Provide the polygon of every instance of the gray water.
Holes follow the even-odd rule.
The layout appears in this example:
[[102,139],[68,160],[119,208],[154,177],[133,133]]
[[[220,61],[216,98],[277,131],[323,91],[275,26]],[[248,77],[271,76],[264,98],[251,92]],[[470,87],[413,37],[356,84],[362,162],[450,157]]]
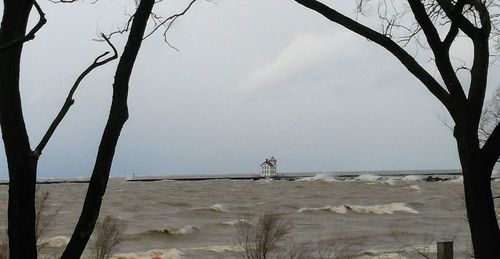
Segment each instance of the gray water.
[[[365,176],[358,180],[338,181],[324,174],[301,181],[280,181],[264,180],[254,181],[218,180],[186,182],[182,181],[128,182],[121,178],[114,178],[110,180],[101,211],[101,218],[108,215],[119,219],[125,230],[123,240],[114,252],[123,256],[118,258],[173,258],[238,258],[239,247],[235,246],[237,222],[244,219],[253,222],[265,212],[281,213],[294,224],[290,236],[295,243],[308,243],[312,248],[324,242],[331,242],[355,244],[366,258],[395,258],[394,253],[425,247],[435,250],[435,241],[454,240],[457,258],[464,258],[466,253],[470,251],[470,243],[463,199],[463,187],[460,179],[442,182],[423,182],[414,177],[381,179]],[[54,252],[60,250],[71,234],[80,212],[87,184],[43,184],[41,189],[50,191],[49,211],[59,207],[59,212],[53,219],[53,226],[45,236]],[[0,186],[0,216],[4,225],[6,216],[7,186]],[[493,182],[494,193],[500,193],[500,182]]]

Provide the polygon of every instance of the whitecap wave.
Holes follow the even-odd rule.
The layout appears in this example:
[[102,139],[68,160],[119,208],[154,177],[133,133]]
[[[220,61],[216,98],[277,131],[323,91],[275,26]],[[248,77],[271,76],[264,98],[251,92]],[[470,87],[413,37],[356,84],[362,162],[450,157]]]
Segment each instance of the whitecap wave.
[[426,255],[431,257],[427,257],[432,259],[432,255],[436,255],[437,251],[436,243],[428,243],[426,244],[412,245],[408,245],[400,248],[396,250],[369,250],[362,253],[356,258],[359,259],[374,259],[372,258],[381,259],[400,259],[415,258],[419,257]]
[[390,177],[383,182],[384,183],[386,183],[392,186],[395,185],[395,181],[400,179],[395,177],[394,177]]
[[236,219],[238,220],[230,221],[223,222],[220,224],[224,225],[228,225],[232,226],[239,225],[248,224],[252,224],[246,219]]
[[365,252],[359,256],[355,257],[358,259],[409,259],[399,253],[395,252],[372,251],[366,251],[368,252]]
[[337,182],[337,180],[333,177],[331,175],[325,174],[317,174],[317,175],[310,177],[306,177],[295,180],[298,181],[314,181],[331,182]]
[[401,181],[422,181],[422,176],[412,175],[408,175],[403,177],[402,176]]
[[183,227],[179,229],[180,228],[169,227],[159,230],[155,230],[152,232],[158,232],[163,233],[169,235],[185,235],[192,234],[192,233],[200,231],[200,230],[198,227],[189,225],[187,225]]
[[354,179],[361,181],[365,181],[370,182],[377,181],[381,180],[382,177],[377,175],[369,174],[362,174],[358,176]]
[[243,252],[244,250],[245,249],[241,246],[237,245],[214,245],[210,246],[201,247],[186,249],[187,250],[203,250],[217,253],[234,252]]
[[174,249],[156,249],[145,252],[130,253],[124,254],[117,254],[112,256],[112,259],[149,259],[153,258],[166,259],[180,259],[184,255],[183,254],[180,250]]
[[192,210],[208,210],[218,212],[227,212],[227,211],[222,204],[215,204],[209,207],[199,207],[191,209]]
[[209,209],[217,212],[226,212],[227,210],[223,208],[223,205],[219,204],[214,204],[213,206],[209,207]]
[[355,205],[348,205],[346,204],[338,206],[326,206],[315,208],[301,208],[296,212],[301,213],[311,211],[328,211],[340,214],[345,214],[350,211],[358,213],[369,214],[392,214],[395,212],[405,212],[413,214],[418,214],[419,212],[412,208],[408,207],[405,203],[397,202],[398,203],[393,203],[381,205],[371,205],[367,206]]
[[448,181],[446,182],[453,183],[463,183],[463,176],[460,176],[456,178]]
[[419,212],[414,209],[407,206],[405,205],[407,204],[400,202],[396,202],[398,203],[393,203],[382,205],[358,206],[360,205],[347,205],[349,209],[355,212],[362,213],[383,214],[392,214],[395,212],[405,212],[414,214],[418,214]]
[[419,191],[422,189],[417,185],[412,185],[410,186],[404,187],[402,188],[409,189]]
[[68,237],[62,236],[57,236],[52,238],[44,240],[41,241],[40,244],[41,245],[45,247],[56,248],[66,246],[69,242],[70,241]]
[[335,207],[336,206],[326,206],[314,208],[301,208],[296,212],[301,213],[311,211],[327,211],[336,213],[341,214],[346,214],[348,210],[346,206],[344,205],[343,205]]

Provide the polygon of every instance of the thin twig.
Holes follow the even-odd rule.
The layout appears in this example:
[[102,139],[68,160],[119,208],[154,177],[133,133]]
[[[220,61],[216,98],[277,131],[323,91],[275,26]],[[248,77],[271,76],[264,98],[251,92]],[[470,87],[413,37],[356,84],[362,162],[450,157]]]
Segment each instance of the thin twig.
[[[134,18],[135,14],[134,15],[130,15],[129,19],[128,19],[124,28],[122,29],[118,28],[117,30],[112,32],[104,37],[105,38],[111,39],[112,36],[116,34],[124,34],[124,33],[129,31],[131,25]],[[98,39],[95,41],[103,41],[99,39]]]
[[45,14],[39,5],[36,1],[37,0],[33,0],[33,4],[35,7],[39,15],[39,20],[37,24],[24,36],[14,40],[1,46],[0,47],[0,51],[3,51],[19,45],[31,40],[35,38],[35,34],[45,25],[47,21],[45,17]]
[[33,153],[36,157],[39,157],[58,126],[65,116],[74,102],[73,96],[78,87],[83,79],[93,70],[98,67],[104,65],[109,62],[117,58],[118,56],[116,48],[114,46],[104,34],[101,35],[104,39],[113,50],[113,56],[109,57],[105,59],[99,60],[108,54],[109,54],[109,50],[97,57],[94,61],[87,69],[82,72],[75,82],[70,90],[68,95],[61,109],[56,117],[50,126],[40,142],[37,146]]
[[151,32],[149,32],[145,37],[144,35],[144,39],[146,39],[154,33],[162,26],[166,23],[170,21],[171,22],[166,25],[167,26],[166,31],[168,31],[172,25],[172,24],[179,16],[183,16],[191,7],[197,0],[191,0],[191,1],[187,7],[181,12],[173,15],[162,21],[163,22],[158,23],[158,26],[155,26]]

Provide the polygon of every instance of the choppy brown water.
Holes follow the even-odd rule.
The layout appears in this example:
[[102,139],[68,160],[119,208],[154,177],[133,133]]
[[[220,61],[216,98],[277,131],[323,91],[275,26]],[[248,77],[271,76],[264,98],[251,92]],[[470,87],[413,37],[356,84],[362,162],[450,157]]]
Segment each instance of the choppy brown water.
[[[336,239],[361,245],[362,250],[397,251],[406,245],[415,247],[439,240],[454,240],[458,258],[463,258],[466,251],[470,250],[468,231],[463,202],[463,187],[460,181],[432,182],[401,180],[391,181],[335,181],[327,177],[322,176],[303,181],[244,181],[218,180],[191,182],[168,181],[152,182],[127,182],[122,178],[111,179],[100,216],[109,215],[120,219],[126,226],[124,239],[115,253],[134,255],[156,249],[161,249],[156,253],[164,255],[158,258],[237,258],[234,247],[236,234],[234,223],[246,217],[252,220],[266,212],[271,211],[285,214],[294,224],[292,235],[295,242],[315,242]],[[50,184],[41,187],[51,192],[50,206],[62,208],[54,220],[55,224],[46,237],[50,239],[58,236],[69,237],[79,214],[87,184]],[[0,215],[5,223],[6,213],[7,186],[0,186]],[[166,234],[161,231],[167,228],[177,228],[177,234]],[[500,182],[494,182],[494,193],[500,193]]]

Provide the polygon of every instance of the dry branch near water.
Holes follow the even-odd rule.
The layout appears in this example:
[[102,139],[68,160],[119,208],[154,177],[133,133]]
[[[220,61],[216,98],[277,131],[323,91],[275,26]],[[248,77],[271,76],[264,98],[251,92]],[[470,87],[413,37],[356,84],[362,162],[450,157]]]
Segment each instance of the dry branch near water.
[[109,216],[106,216],[104,219],[97,223],[95,230],[93,244],[93,254],[95,259],[105,259],[110,258],[111,254],[115,248],[121,241],[124,228],[117,219]]
[[38,188],[36,190],[35,204],[36,212],[35,226],[35,230],[37,245],[37,249],[39,252],[45,248],[46,243],[42,242],[41,238],[46,235],[49,230],[54,226],[56,216],[59,215],[60,207],[58,206],[52,209],[48,203],[50,195],[50,191],[44,191]]
[[285,238],[289,233],[292,227],[291,222],[279,214],[271,213],[265,213],[258,221],[255,225],[249,224],[241,224],[237,225],[237,244],[243,248],[242,256],[246,259],[262,259],[271,258],[271,256],[277,252],[277,244]]
[[310,243],[296,243],[289,239],[289,236],[293,227],[292,223],[281,214],[270,213],[266,213],[259,218],[256,224],[250,224],[246,223],[237,225],[237,235],[236,243],[244,250],[240,253],[244,259],[264,259],[268,258],[285,259],[307,259],[311,258],[330,259],[350,259],[360,255],[361,247],[359,244],[351,242],[347,240],[335,240],[319,243],[316,248]]

